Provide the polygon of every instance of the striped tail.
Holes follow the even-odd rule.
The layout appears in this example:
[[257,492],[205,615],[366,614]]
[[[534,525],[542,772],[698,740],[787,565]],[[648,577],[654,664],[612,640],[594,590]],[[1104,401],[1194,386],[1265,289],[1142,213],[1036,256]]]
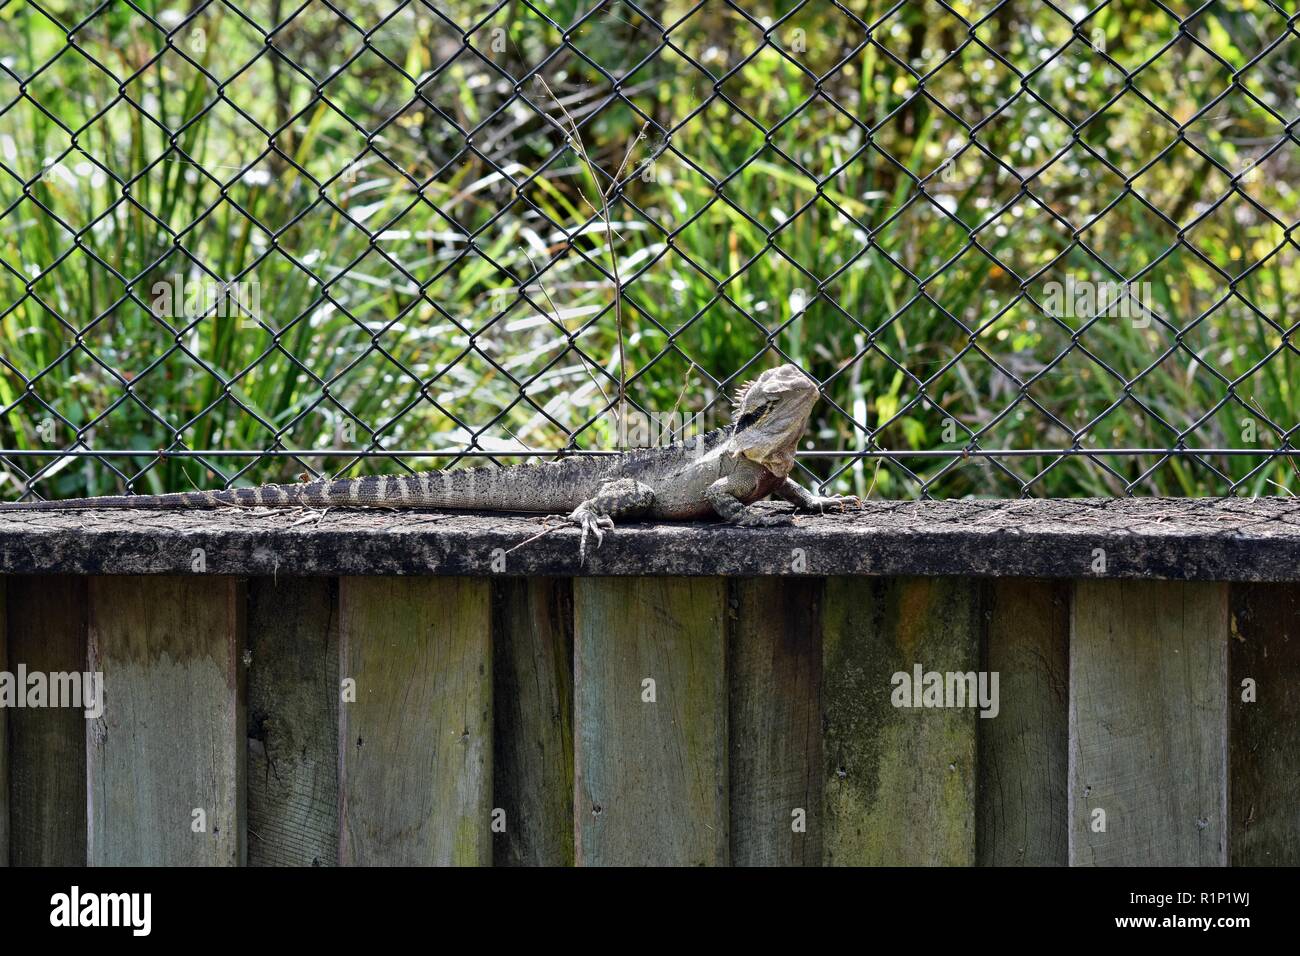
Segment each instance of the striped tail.
[[103,509],[166,510],[195,510],[228,507],[318,505],[336,503],[325,499],[328,495],[324,486],[353,484],[346,481],[319,481],[299,484],[269,485],[252,488],[240,488],[221,491],[203,491],[150,495],[110,496],[57,500],[0,503],[0,511],[98,510]]
[[340,507],[437,508],[461,510],[497,510],[553,513],[574,508],[590,491],[590,467],[574,458],[552,464],[506,468],[480,468],[450,471],[433,471],[400,476],[370,476],[354,479],[322,480],[215,491],[195,491],[159,495],[113,496],[30,502],[0,503],[0,512],[23,510],[95,510],[102,509],[181,510],[215,509],[225,507]]

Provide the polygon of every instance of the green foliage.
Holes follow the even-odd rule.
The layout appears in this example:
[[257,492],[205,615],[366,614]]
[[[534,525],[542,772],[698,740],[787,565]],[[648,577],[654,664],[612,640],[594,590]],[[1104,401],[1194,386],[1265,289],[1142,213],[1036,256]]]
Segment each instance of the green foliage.
[[[1076,26],[1047,4],[952,5],[974,28],[931,2],[901,5],[868,34],[831,4],[755,3],[755,23],[725,4],[655,3],[641,7],[669,28],[668,38],[625,3],[526,3],[353,1],[347,21],[313,4],[264,37],[293,7],[270,0],[204,7],[187,22],[169,5],[145,0],[165,31],[118,3],[87,19],[75,3],[5,6],[0,22],[0,445],[38,454],[5,459],[11,495],[37,470],[45,496],[165,489],[290,478],[303,470],[391,470],[392,462],[262,451],[417,449],[444,453],[408,464],[447,464],[460,449],[613,448],[610,415],[620,379],[614,297],[621,292],[630,402],[647,411],[725,412],[727,392],[745,377],[788,356],[827,384],[809,442],[819,450],[1275,448],[1297,424],[1295,321],[1286,305],[1297,296],[1297,144],[1284,130],[1296,118],[1300,44],[1284,41],[1286,18],[1262,2],[1181,10],[1183,29],[1157,6],[1122,0]],[[1291,461],[1247,456],[1023,455],[992,460],[977,456],[805,460],[832,488],[886,496],[1159,493],[1270,493],[1299,484]],[[1140,281],[1159,320],[1052,315],[1043,307],[1054,283]],[[158,293],[235,282],[256,290],[260,318],[159,313]],[[78,443],[139,456],[80,460],[57,453]],[[627,187],[611,197],[613,249],[599,196],[621,169]],[[566,111],[597,171],[597,184],[567,137]],[[159,457],[182,449],[248,451],[245,457]],[[894,7],[874,1],[852,7],[873,25]]]

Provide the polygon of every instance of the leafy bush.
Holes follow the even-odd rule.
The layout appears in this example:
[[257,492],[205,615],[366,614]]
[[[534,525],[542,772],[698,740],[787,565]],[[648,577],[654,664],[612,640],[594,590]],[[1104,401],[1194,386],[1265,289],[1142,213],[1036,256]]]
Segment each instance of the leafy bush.
[[[614,448],[620,379],[634,408],[724,414],[728,391],[758,369],[789,358],[826,383],[803,464],[832,487],[883,496],[1271,492],[1298,484],[1289,457],[1164,454],[1169,447],[1257,450],[1280,447],[1297,429],[1295,299],[1300,50],[1280,4],[1167,8],[1124,0],[1075,24],[1049,4],[711,4],[353,0],[340,17],[323,4],[138,4],[11,6],[0,9],[0,434],[10,490],[59,497],[116,490],[157,491],[398,467],[361,452],[435,451],[440,457],[395,456],[409,467],[453,464],[465,450],[507,459],[522,448]],[[1153,314],[1137,320],[1047,308],[1055,287],[1139,282]],[[184,291],[253,289],[259,317],[185,313]],[[131,454],[72,457],[73,447]],[[1126,450],[1085,457],[1056,450]]]

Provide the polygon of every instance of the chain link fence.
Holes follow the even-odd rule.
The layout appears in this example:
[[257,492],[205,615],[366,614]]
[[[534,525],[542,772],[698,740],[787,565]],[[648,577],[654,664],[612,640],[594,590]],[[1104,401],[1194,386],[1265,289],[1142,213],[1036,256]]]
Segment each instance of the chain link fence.
[[724,422],[731,390],[779,360],[800,363],[824,388],[798,467],[822,488],[882,496],[1295,493],[1297,427],[1297,195],[1300,44],[1295,3],[1029,2],[593,2],[589,0],[323,0],[7,2],[0,4],[0,456],[7,497],[178,490],[255,482],[609,451]]

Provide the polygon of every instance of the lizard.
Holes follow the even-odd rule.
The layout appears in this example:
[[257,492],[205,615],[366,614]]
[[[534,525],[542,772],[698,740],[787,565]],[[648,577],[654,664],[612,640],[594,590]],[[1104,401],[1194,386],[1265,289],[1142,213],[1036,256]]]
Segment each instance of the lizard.
[[617,519],[689,520],[714,517],[743,527],[790,523],[789,514],[765,514],[749,506],[771,494],[792,503],[802,512],[860,504],[857,496],[821,496],[807,490],[789,478],[798,445],[820,393],[816,383],[796,365],[786,364],[763,372],[736,393],[731,424],[682,441],[601,457],[570,457],[542,463],[310,481],[223,490],[1,503],[0,510],[167,509],[211,509],[221,507],[371,507],[520,512],[561,515],[581,529],[580,554],[584,561],[589,534],[599,546]]

